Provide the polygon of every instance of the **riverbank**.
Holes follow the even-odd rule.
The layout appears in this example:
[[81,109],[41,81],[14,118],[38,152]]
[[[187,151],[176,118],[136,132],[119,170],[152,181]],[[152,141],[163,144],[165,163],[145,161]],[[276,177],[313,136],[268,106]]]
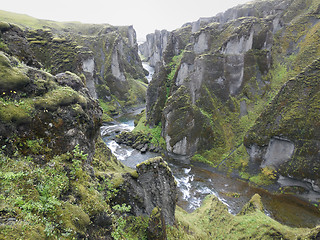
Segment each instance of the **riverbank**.
[[[182,159],[176,159],[166,156],[165,158],[169,165],[177,182],[178,190],[178,200],[177,205],[186,211],[190,213],[194,211],[200,207],[205,197],[213,194],[222,202],[227,206],[229,213],[234,214],[238,214],[244,206],[251,198],[254,194],[258,193],[264,206],[264,213],[279,222],[294,227],[314,227],[320,224],[320,214],[317,208],[310,204],[294,196],[282,194],[278,195],[272,194],[265,190],[251,186],[246,182],[227,176],[216,171],[211,167],[203,163],[197,162],[188,163]],[[116,119],[116,121],[101,127],[101,132],[103,139],[116,157],[124,164],[134,169],[136,165],[148,159],[161,155],[160,153],[154,153],[148,152],[144,154],[126,145],[116,143],[115,136],[124,131],[132,131],[134,128],[134,118],[136,113],[140,113],[141,108],[139,111],[130,112]]]

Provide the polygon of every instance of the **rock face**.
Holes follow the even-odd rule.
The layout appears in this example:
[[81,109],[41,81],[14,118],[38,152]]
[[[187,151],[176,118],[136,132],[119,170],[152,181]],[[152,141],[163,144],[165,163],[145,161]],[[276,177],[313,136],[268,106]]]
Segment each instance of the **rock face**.
[[[300,112],[304,109],[310,109],[299,104],[293,91],[287,93],[298,82],[305,84],[298,91],[305,106],[317,100],[309,88],[318,89],[318,81],[314,78],[306,75],[318,75],[314,62],[318,57],[320,49],[314,46],[319,39],[314,33],[319,31],[320,25],[317,16],[318,7],[315,2],[309,3],[296,0],[286,1],[258,1],[238,6],[211,18],[201,19],[194,23],[189,23],[170,33],[168,43],[147,91],[147,120],[150,126],[162,125],[162,135],[166,142],[166,148],[168,152],[210,162],[221,170],[236,173],[245,172],[251,176],[258,173],[265,174],[266,169],[272,169],[282,176],[308,180],[313,186],[319,177],[313,169],[317,169],[318,143],[315,136],[305,134],[318,131],[316,122],[297,126],[303,115],[309,119],[310,112],[319,112],[313,108],[296,118],[291,118],[291,114]],[[286,99],[276,106],[274,102],[279,91],[282,95],[286,91]],[[275,106],[267,114],[264,109],[270,106]],[[310,85],[306,85],[304,78],[310,79]],[[279,127],[286,122],[289,123],[284,127]],[[297,79],[287,82],[293,77]]]
[[[188,26],[192,26],[192,33],[198,32],[201,28],[205,27],[211,23],[218,23],[223,24],[236,19],[244,17],[254,17],[265,18],[269,16],[276,15],[280,13],[285,10],[290,5],[292,1],[285,1],[278,0],[270,2],[265,1],[255,2],[250,2],[243,5],[239,5],[228,10],[222,13],[220,13],[213,17],[201,18],[194,22],[184,24],[183,27]],[[278,22],[279,18],[274,22]]]
[[[252,18],[245,18],[227,25],[215,25],[209,26],[194,34],[190,39],[192,43],[187,46],[185,50],[181,55],[181,60],[176,66],[175,73],[171,69],[172,79],[170,83],[166,82],[167,88],[173,99],[183,98],[187,96],[188,100],[184,99],[177,102],[170,99],[161,98],[162,102],[154,97],[162,93],[153,94],[158,90],[154,89],[158,84],[154,81],[163,81],[156,77],[149,87],[147,99],[147,109],[160,109],[156,105],[166,105],[163,112],[163,135],[167,141],[167,150],[174,153],[186,155],[192,155],[197,151],[214,145],[218,146],[225,143],[224,137],[219,130],[217,125],[221,125],[219,117],[214,124],[210,124],[211,119],[207,116],[211,114],[221,114],[218,112],[214,113],[218,102],[223,105],[227,105],[231,97],[240,95],[245,83],[249,81],[254,75],[259,76],[266,74],[271,63],[270,49],[272,45],[272,26],[266,21],[262,19]],[[182,113],[176,110],[180,108],[189,108],[189,110]],[[158,122],[159,117],[153,120],[149,117],[151,124]],[[226,33],[230,36],[227,40],[223,38]],[[212,40],[217,34],[221,39]],[[180,126],[177,126],[177,119],[181,120]],[[149,116],[157,113],[148,112]],[[253,60],[259,58],[260,63]],[[173,48],[168,46],[168,49]],[[215,135],[215,137],[209,137]]]
[[150,215],[156,207],[160,208],[166,224],[173,225],[175,218],[175,210],[177,198],[177,192],[176,183],[170,169],[165,161],[161,157],[157,157],[137,165],[137,169],[138,177],[133,177],[129,175],[124,176],[125,180],[120,192],[119,192],[116,200],[120,203],[127,203],[132,206],[131,211],[134,215]]
[[25,34],[19,27],[12,24],[7,23],[3,23],[3,27],[0,27],[1,34],[1,38],[6,47],[3,47],[1,50],[6,52],[11,55],[15,56],[21,61],[27,64],[27,65],[40,68],[42,65],[37,61],[35,56],[25,36]]
[[[83,152],[88,153],[88,161],[90,162],[94,153],[94,147],[95,141],[99,134],[102,112],[97,101],[93,100],[81,79],[76,75],[69,72],[58,74],[56,77],[42,71],[27,66],[13,67],[16,60],[7,54],[0,52],[1,68],[0,73],[3,77],[8,76],[8,82],[5,80],[1,83],[2,95],[7,97],[7,102],[1,102],[0,111],[0,119],[2,124],[0,128],[1,136],[0,140],[1,144],[6,146],[5,150],[9,153],[16,149],[24,154],[36,154],[40,159],[42,155],[51,156],[72,151],[77,144]],[[34,144],[39,145],[40,149],[35,149],[30,145],[34,140]],[[13,72],[17,76],[21,76],[15,80],[9,75]]]
[[133,26],[123,27],[116,27],[108,25],[87,25],[67,24],[66,29],[61,29],[54,24],[49,26],[45,29],[28,30],[24,31],[17,26],[8,24],[1,29],[2,33],[1,37],[7,48],[2,50],[19,58],[18,59],[30,66],[41,67],[54,74],[67,71],[73,72],[82,77],[92,97],[103,101],[112,108],[121,109],[135,105],[142,105],[145,101],[146,86],[143,82],[147,82],[140,58],[138,54],[138,46],[136,40],[136,34]]
[[150,66],[155,67],[157,63],[162,61],[162,58],[167,46],[169,37],[169,32],[166,30],[161,30],[163,31],[156,30],[155,33],[148,34],[146,37],[146,42],[142,44],[139,46],[139,50],[144,57],[145,57],[147,62],[149,62]]
[[[316,60],[300,74],[296,78],[289,81],[283,86],[281,90],[268,107],[257,120],[256,124],[248,133],[245,139],[245,144],[251,156],[251,161],[258,161],[261,167],[272,166],[283,176],[309,182],[317,192],[320,186],[318,169],[320,165],[319,159],[320,148],[319,135],[320,131],[319,126],[319,111],[320,83],[318,79],[320,72],[320,60]],[[254,156],[252,148],[259,149]]]

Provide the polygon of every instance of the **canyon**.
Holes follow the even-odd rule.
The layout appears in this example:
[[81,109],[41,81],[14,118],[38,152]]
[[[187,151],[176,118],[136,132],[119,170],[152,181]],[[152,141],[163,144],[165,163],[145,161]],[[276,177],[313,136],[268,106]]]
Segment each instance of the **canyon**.
[[[114,26],[107,24],[58,23],[0,11],[0,238],[13,239],[103,239],[318,239],[320,235],[319,224],[320,177],[319,108],[319,0],[273,0],[252,2],[235,7],[215,16],[188,23],[173,31],[161,30],[147,35],[145,43],[138,45],[134,26]],[[277,210],[289,209],[275,217],[269,206]],[[129,120],[122,120],[129,111],[134,113]],[[301,210],[301,219],[296,220],[294,214]]]

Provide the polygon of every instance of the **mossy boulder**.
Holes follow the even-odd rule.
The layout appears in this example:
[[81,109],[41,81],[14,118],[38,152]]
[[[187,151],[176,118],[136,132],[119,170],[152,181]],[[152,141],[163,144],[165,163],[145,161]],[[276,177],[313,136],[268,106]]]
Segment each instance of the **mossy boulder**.
[[[17,60],[15,63],[12,59],[10,62],[8,55],[6,55],[2,52],[0,52],[0,77],[1,79],[0,84],[0,88],[2,91],[2,95],[6,93],[7,92],[14,91],[18,91],[25,87],[27,84],[31,82],[31,81],[26,75],[21,68],[19,69]],[[13,64],[16,63],[15,65]]]
[[[88,161],[92,160],[94,142],[99,133],[99,129],[101,122],[101,109],[96,101],[91,98],[79,77],[70,73],[61,74],[56,78],[50,74],[23,65],[18,69],[14,69],[17,73],[19,78],[12,75],[2,81],[3,92],[1,94],[0,113],[1,127],[0,125],[1,137],[1,143],[7,146],[5,150],[9,152],[17,150],[25,154],[30,153],[26,144],[27,140],[33,140],[42,139],[42,145],[43,150],[34,154],[38,155],[44,154],[51,155],[64,153],[72,150],[77,144],[81,145],[81,149],[89,154]],[[9,72],[13,69],[12,64],[22,64],[1,54],[3,72]],[[47,151],[48,147],[50,154]]]

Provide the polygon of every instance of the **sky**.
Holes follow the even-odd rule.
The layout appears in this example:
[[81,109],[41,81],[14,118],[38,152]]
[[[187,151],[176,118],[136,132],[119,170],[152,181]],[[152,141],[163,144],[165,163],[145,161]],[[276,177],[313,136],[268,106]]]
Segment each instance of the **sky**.
[[124,25],[133,25],[137,33],[138,40],[143,40],[146,34],[159,30],[166,29],[171,31],[180,27],[185,23],[195,21],[202,17],[211,17],[215,15],[239,4],[248,2],[251,0],[85,0],[4,0],[0,5],[0,9],[17,13],[26,14],[36,18],[59,21],[79,21],[85,23],[108,23],[115,26]]

